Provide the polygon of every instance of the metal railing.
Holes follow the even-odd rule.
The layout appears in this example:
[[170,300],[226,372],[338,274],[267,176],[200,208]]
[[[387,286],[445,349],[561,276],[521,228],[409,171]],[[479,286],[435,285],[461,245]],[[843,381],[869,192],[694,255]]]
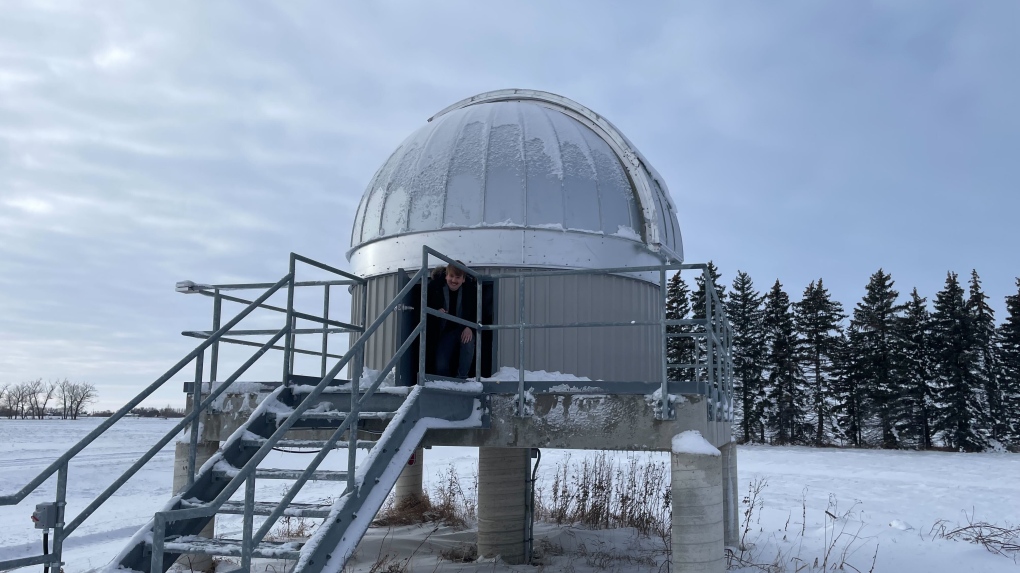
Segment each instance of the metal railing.
[[[0,571],[40,564],[59,567],[62,563],[63,545],[67,538],[165,446],[189,426],[188,486],[194,482],[200,416],[236,381],[270,349],[284,350],[284,384],[288,381],[293,355],[293,338],[304,331],[295,330],[294,325],[298,318],[340,328],[347,332],[364,332],[364,327],[297,312],[293,309],[294,289],[298,287],[324,283],[300,283],[295,281],[296,263],[301,262],[341,276],[346,280],[329,282],[329,286],[340,284],[366,284],[364,279],[292,253],[288,274],[275,283],[261,284],[266,290],[251,302],[222,294],[221,290],[229,290],[233,285],[207,287],[190,283],[178,283],[178,292],[203,292],[210,289],[215,298],[213,330],[202,334],[203,341],[183,358],[21,488],[16,493],[0,496],[0,505],[17,505],[56,473],[57,479],[54,505],[57,513],[52,549],[49,553],[0,562]],[[69,463],[83,450],[126,416],[137,406],[193,362],[195,366],[195,383],[192,388],[190,411],[168,432],[69,522],[65,522]],[[222,383],[214,384],[218,362],[219,342],[233,342],[226,337],[244,319],[259,308],[286,312],[286,324],[281,329],[269,331],[270,339],[262,344],[250,343],[258,349]],[[247,304],[238,314],[221,325],[221,303],[226,300]],[[268,299],[286,287],[288,306],[284,309],[267,304]],[[205,354],[207,350],[211,355],[209,394],[203,394]],[[287,341],[283,347],[275,346],[283,337]]]
[[[0,506],[20,503],[56,472],[57,482],[55,502],[58,512],[52,553],[0,562],[0,571],[37,564],[60,565],[63,541],[181,431],[190,426],[188,461],[188,487],[194,484],[200,416],[269,350],[282,350],[282,385],[290,386],[296,354],[320,356],[320,380],[214,499],[203,506],[157,512],[154,523],[151,571],[162,571],[165,525],[178,520],[212,517],[242,485],[245,491],[242,555],[242,569],[249,569],[254,546],[261,542],[337,442],[347,433],[349,458],[348,489],[355,488],[354,474],[358,420],[364,405],[416,340],[419,344],[419,378],[425,377],[427,322],[430,315],[481,331],[515,330],[517,334],[519,379],[516,390],[519,415],[527,415],[524,334],[534,329],[657,326],[661,335],[660,413],[667,420],[674,416],[669,395],[671,369],[687,369],[695,373],[696,390],[710,399],[709,419],[717,422],[732,420],[732,334],[707,265],[670,263],[664,258],[662,265],[588,270],[555,270],[481,274],[424,245],[421,268],[368,326],[366,322],[368,284],[365,279],[292,253],[288,274],[275,283],[200,285],[188,282],[178,283],[178,291],[200,293],[214,299],[211,331],[188,331],[184,335],[205,339],[191,352],[13,495],[0,496]],[[75,456],[164,384],[194,362],[195,374],[188,414],[69,523],[64,522],[68,464]],[[526,278],[577,275],[629,274],[658,272],[660,292],[658,320],[577,322],[560,324],[528,324],[526,317]],[[351,398],[350,412],[257,531],[253,531],[254,470],[307,409],[314,405],[325,388],[349,365]],[[421,300],[419,322],[367,388],[360,389],[366,343],[418,284]],[[430,256],[457,267],[476,280],[476,323],[427,307]],[[706,292],[704,318],[668,319],[666,307],[667,271],[702,270]],[[507,279],[518,281],[518,315],[515,323],[482,324],[482,282]],[[343,285],[355,285],[360,287],[360,325],[329,318],[330,288]],[[217,383],[220,343],[257,347],[256,351],[226,379]],[[295,311],[295,288],[323,286],[323,314],[319,316]],[[238,324],[258,308],[284,314],[284,326],[279,329],[237,329]],[[668,363],[669,339],[689,336],[697,341],[697,360],[690,364]],[[331,281],[295,281],[297,263],[303,263],[343,278]],[[345,332],[361,334],[342,355],[329,353],[328,334]],[[321,351],[297,348],[296,336],[321,334]],[[221,325],[224,301],[247,305],[234,317]],[[225,292],[263,287],[266,291],[251,301]],[[480,380],[482,344],[476,333],[475,354],[475,380]],[[286,287],[286,307],[271,305],[266,301]],[[210,352],[208,394],[205,390],[205,352]],[[317,322],[319,328],[298,328],[299,321]],[[262,343],[244,339],[250,336],[270,336]],[[338,361],[328,369],[330,357]]]
[[[710,401],[708,412],[709,421],[725,422],[732,421],[733,393],[732,331],[709,268],[706,264],[671,263],[664,256],[662,264],[653,266],[571,270],[541,270],[492,274],[481,274],[424,245],[421,272],[430,268],[430,257],[435,257],[462,270],[475,279],[477,294],[476,322],[470,322],[427,307],[427,280],[422,278],[420,324],[430,315],[482,331],[516,330],[518,383],[516,391],[518,416],[526,416],[528,411],[526,404],[528,387],[525,378],[525,333],[532,330],[561,328],[570,329],[605,327],[619,328],[649,326],[659,326],[661,361],[658,411],[664,419],[673,419],[675,415],[669,397],[670,371],[691,371],[697,393],[705,395]],[[602,321],[532,324],[527,322],[526,279],[566,276],[629,275],[639,273],[658,273],[659,282],[658,316],[656,320]],[[685,270],[700,271],[706,292],[704,314],[696,318],[669,319],[667,311],[667,276],[669,272],[680,272]],[[500,280],[516,281],[518,294],[516,323],[482,325],[482,282]],[[668,359],[671,339],[690,338],[694,339],[695,361],[688,363],[671,363]],[[624,390],[629,382],[599,381],[599,387]],[[476,359],[476,380],[480,380],[481,344],[479,339],[475,345]],[[425,352],[419,354],[419,372],[425,372]]]

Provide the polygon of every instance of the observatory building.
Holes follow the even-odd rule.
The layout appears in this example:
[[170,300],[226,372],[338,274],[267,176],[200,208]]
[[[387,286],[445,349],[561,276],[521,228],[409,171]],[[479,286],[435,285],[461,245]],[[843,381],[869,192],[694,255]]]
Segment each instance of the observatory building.
[[[664,259],[682,263],[682,242],[674,206],[662,178],[610,122],[581,105],[554,94],[525,90],[506,90],[477,95],[445,108],[407,138],[380,168],[363,195],[354,221],[348,258],[353,272],[368,278],[369,318],[389,302],[399,289],[401,269],[415,269],[422,265],[422,245],[426,245],[486,274],[525,269],[598,269],[660,265]],[[531,331],[525,334],[526,369],[558,371],[601,380],[656,380],[661,373],[657,325],[623,331],[611,328],[590,329],[582,333]],[[529,280],[525,320],[532,324],[580,322],[593,318],[659,321],[659,273],[571,275]],[[508,277],[496,283],[495,316],[505,323],[519,316],[518,281]],[[519,361],[515,332],[500,331],[496,337],[494,364],[515,366]],[[378,369],[391,357],[399,341],[395,335],[368,342],[367,364]],[[383,327],[396,333],[396,317]]]
[[[182,333],[201,340],[198,346],[20,490],[0,497],[0,505],[20,504],[45,484],[57,484],[55,501],[36,506],[37,527],[53,531],[53,552],[0,561],[0,570],[41,564],[55,571],[61,565],[64,540],[165,445],[177,438],[173,495],[112,562],[109,569],[164,573],[180,558],[193,570],[209,570],[212,555],[230,557],[240,572],[251,572],[254,559],[285,559],[289,573],[340,573],[391,491],[398,502],[422,496],[422,470],[431,446],[478,447],[477,554],[514,564],[530,562],[534,540],[534,482],[542,448],[670,452],[672,572],[725,572],[725,547],[738,544],[737,458],[731,435],[733,401],[731,331],[707,265],[685,263],[676,209],[662,178],[636,148],[604,117],[562,96],[533,90],[502,90],[473,96],[443,109],[415,131],[379,167],[360,200],[351,232],[348,271],[292,253],[287,274],[274,283],[207,285],[181,281],[176,290],[214,299],[211,329]],[[64,517],[69,465],[82,450],[177,375],[187,375],[188,414],[76,517]],[[467,379],[438,375],[435,326],[453,323],[472,339]],[[676,316],[667,310],[667,281],[679,271],[701,277],[705,293],[691,317]],[[313,520],[313,534],[306,540],[280,542],[266,536],[282,516]],[[215,519],[222,514],[241,515],[241,537],[215,537]],[[336,482],[329,502],[298,497],[308,481]],[[277,380],[253,379],[249,369],[268,358]],[[337,318],[348,310],[330,302],[335,287],[350,293],[350,319]],[[467,281],[457,286],[432,273],[441,267]],[[318,469],[328,455],[341,470]],[[475,312],[453,311],[467,300]],[[267,487],[265,480],[282,480],[288,485]],[[444,308],[429,298],[435,287]]]

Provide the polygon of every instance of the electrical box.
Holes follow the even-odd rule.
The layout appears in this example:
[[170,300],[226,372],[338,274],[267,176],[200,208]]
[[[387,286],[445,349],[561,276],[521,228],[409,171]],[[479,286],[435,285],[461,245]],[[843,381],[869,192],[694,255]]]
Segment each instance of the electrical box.
[[55,502],[42,503],[37,505],[35,511],[31,517],[36,529],[51,529],[56,527],[58,514],[57,510],[57,506]]

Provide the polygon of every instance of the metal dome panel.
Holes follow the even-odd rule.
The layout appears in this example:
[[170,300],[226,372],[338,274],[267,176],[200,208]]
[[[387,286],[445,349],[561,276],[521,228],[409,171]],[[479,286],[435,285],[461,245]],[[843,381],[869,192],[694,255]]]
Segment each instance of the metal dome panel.
[[[661,180],[626,140],[608,122],[581,106],[553,94],[507,90],[474,97],[443,111],[402,143],[372,178],[356,214],[348,257],[360,273],[375,274],[395,270],[397,262],[421,255],[410,253],[407,234],[428,233],[433,244],[444,231],[456,231],[461,240],[471,236],[468,230],[501,229],[500,244],[532,244],[514,251],[533,251],[536,245],[580,234],[602,245],[623,241],[649,252],[663,249],[676,260],[682,251],[675,213]],[[635,250],[618,244],[607,251],[618,252],[601,263],[610,266],[649,264],[655,256],[618,260],[619,253]],[[518,265],[529,263],[513,254],[503,259],[474,260],[465,253],[462,258],[471,264]],[[549,260],[541,266],[591,266],[568,255],[560,264]],[[514,230],[528,237],[511,238]],[[462,245],[456,252],[475,250]],[[576,244],[580,236],[563,243]]]

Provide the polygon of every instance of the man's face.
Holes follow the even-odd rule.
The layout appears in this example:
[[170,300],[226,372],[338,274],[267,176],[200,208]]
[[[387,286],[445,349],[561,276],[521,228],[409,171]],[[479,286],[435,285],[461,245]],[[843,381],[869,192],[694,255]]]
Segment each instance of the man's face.
[[464,275],[456,275],[447,273],[446,278],[447,284],[450,290],[455,291],[459,289],[465,280]]

